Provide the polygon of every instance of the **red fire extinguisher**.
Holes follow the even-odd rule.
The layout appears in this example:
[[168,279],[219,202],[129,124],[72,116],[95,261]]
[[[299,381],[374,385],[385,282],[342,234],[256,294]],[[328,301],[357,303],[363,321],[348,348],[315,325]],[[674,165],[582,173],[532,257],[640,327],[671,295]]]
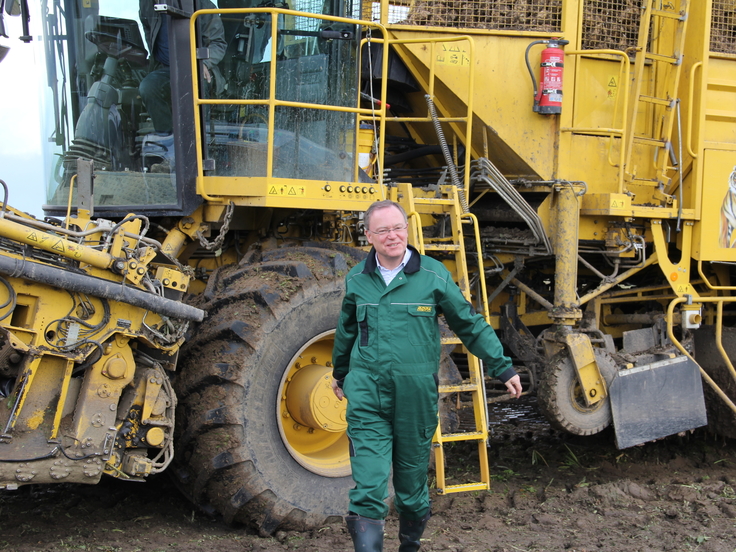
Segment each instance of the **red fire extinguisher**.
[[[561,113],[562,100],[564,57],[563,46],[567,45],[569,41],[562,39],[544,40],[534,41],[526,48],[525,59],[534,87],[534,98],[533,111],[542,114],[557,114]],[[529,51],[535,44],[546,44],[547,48],[542,51],[540,63],[540,82],[539,88],[529,61]]]

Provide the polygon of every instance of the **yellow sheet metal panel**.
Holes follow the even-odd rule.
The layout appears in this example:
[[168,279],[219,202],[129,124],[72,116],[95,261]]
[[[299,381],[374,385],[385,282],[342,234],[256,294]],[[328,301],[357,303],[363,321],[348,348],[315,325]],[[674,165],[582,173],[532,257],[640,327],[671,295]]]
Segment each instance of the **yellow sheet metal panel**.
[[611,193],[592,193],[583,196],[582,201],[581,213],[588,214],[616,214],[625,216],[631,213],[631,197],[625,194]]
[[623,110],[621,105],[622,97],[622,87],[627,85],[627,82],[621,82],[620,67],[620,61],[612,59],[592,59],[581,55],[574,84],[574,92],[575,98],[573,116],[573,127],[592,128],[596,127],[607,128],[621,128],[623,124]]
[[617,157],[620,139],[614,143],[613,153],[611,153],[611,139],[607,136],[596,136],[565,132],[561,134],[559,153],[559,174],[564,175],[564,179],[584,181],[587,185],[589,193],[618,193],[618,169],[609,162],[609,157]]
[[[484,148],[484,134],[492,151],[504,150],[504,155],[493,161],[503,173],[509,175],[538,175],[544,179],[553,178],[556,143],[557,117],[540,115],[533,112],[533,86],[525,64],[525,50],[533,39],[528,37],[473,34],[475,46],[475,83],[474,110],[476,117],[472,142],[474,151],[482,156]],[[451,105],[468,96],[465,59],[462,52],[436,51],[434,62],[439,84],[436,88],[438,103]],[[427,76],[432,54],[423,44],[404,47],[404,60],[415,74]],[[429,34],[402,30],[393,30],[396,38],[418,38]],[[540,47],[531,51],[530,59],[533,67],[538,71]],[[455,63],[452,54],[457,54],[459,62]]]
[[204,195],[212,199],[221,198],[226,201],[232,201],[237,205],[247,205],[273,207],[311,208],[316,209],[333,209],[337,207],[347,210],[365,210],[374,201],[385,199],[383,187],[375,183],[366,183],[336,182],[258,177],[199,177],[197,187],[202,190]]
[[736,64],[733,59],[729,59],[718,57],[711,57],[708,62],[708,74],[706,86],[705,107],[705,118],[704,141],[714,143],[729,144],[736,147]]

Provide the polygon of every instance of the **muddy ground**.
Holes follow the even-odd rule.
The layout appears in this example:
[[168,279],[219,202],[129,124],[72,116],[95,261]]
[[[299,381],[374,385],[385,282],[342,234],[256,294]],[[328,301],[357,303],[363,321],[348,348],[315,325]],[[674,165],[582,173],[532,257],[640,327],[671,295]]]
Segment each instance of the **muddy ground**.
[[[687,436],[675,437],[621,451],[615,448],[613,434],[607,431],[593,438],[579,438],[554,432],[536,413],[533,398],[524,398],[516,409],[503,404],[492,407],[491,420],[493,431],[490,453],[493,482],[491,491],[437,496],[422,551],[480,552],[555,551],[689,551],[735,552],[736,548],[736,442],[719,439],[701,430]],[[97,486],[24,487],[17,491],[0,493],[0,549],[20,552],[51,551],[131,552],[210,551],[220,552],[297,550],[327,552],[352,550],[342,523],[323,526],[309,533],[278,532],[271,538],[260,538],[244,528],[232,528],[195,510],[177,491],[166,476],[158,476],[144,485],[108,480]],[[458,446],[448,453],[450,483],[475,478],[464,472],[475,463],[473,447]],[[387,522],[385,551],[398,549],[397,520],[393,515]]]

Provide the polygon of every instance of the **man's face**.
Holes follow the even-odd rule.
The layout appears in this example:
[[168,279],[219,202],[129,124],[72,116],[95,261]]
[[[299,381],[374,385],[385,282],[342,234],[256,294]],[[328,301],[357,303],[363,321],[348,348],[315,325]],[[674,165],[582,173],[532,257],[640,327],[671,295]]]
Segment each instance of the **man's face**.
[[[394,268],[400,264],[406,251],[408,234],[402,213],[396,207],[390,206],[378,210],[372,213],[366,235],[368,242],[375,247],[380,263],[387,268]],[[374,232],[391,228],[391,231],[381,235]],[[404,229],[400,230],[393,230],[400,227]]]

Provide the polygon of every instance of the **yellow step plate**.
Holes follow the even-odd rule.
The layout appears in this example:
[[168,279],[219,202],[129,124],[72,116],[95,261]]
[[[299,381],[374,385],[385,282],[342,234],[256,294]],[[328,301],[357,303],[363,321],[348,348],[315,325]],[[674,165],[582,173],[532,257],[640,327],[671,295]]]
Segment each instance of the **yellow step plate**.
[[464,492],[480,490],[487,490],[490,488],[489,484],[480,482],[478,483],[472,483],[453,485],[448,485],[443,489],[438,489],[438,494],[447,494],[459,492]]
[[442,434],[438,441],[444,443],[444,442],[459,441],[478,441],[486,439],[487,435],[482,432],[466,432],[464,433],[458,433]]

